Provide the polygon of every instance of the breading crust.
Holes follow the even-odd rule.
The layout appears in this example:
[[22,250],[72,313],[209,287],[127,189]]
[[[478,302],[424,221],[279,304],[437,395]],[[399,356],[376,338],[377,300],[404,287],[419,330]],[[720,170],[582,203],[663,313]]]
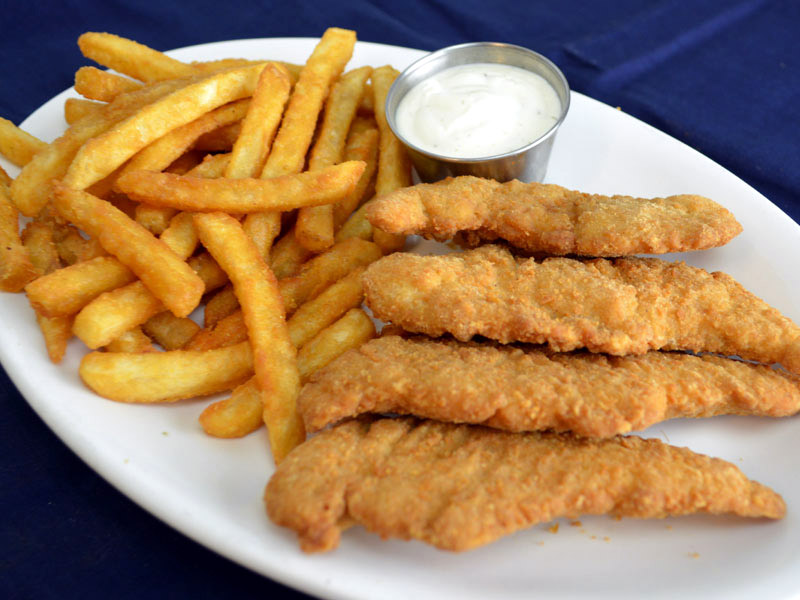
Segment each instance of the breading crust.
[[366,413],[396,413],[451,422],[481,424],[509,431],[555,430],[593,437],[608,437],[641,429],[670,418],[733,414],[781,417],[800,411],[800,378],[772,368],[719,357],[672,353],[650,352],[641,356],[615,357],[586,353],[552,353],[533,347],[520,347],[386,336],[349,351],[313,375],[298,397],[298,408],[308,431],[314,432],[340,420]]
[[465,252],[438,256],[420,256],[404,253],[385,257],[369,267],[364,275],[365,301],[377,318],[402,326],[405,330],[437,337],[449,333],[463,342],[478,334],[505,343],[512,342],[545,343],[558,352],[581,348],[615,355],[640,354],[652,349],[685,350],[732,355],[768,364],[777,363],[800,375],[800,327],[745,289],[730,276],[720,272],[710,273],[681,262],[674,263],[652,258],[597,259],[584,261],[555,257],[540,261],[514,257],[504,248],[489,245]]
[[700,512],[780,519],[786,513],[783,498],[765,486],[747,479],[735,465],[653,440],[631,437],[591,440],[560,434],[515,434],[474,426],[407,419],[353,420],[322,433],[292,451],[278,467],[266,488],[265,500],[269,517],[277,524],[296,531],[303,551],[326,551],[338,546],[341,529],[353,520],[384,538],[418,539],[447,550],[459,551],[471,549],[523,528],[560,517],[574,518],[588,514],[656,518]]
[[742,227],[728,210],[708,198],[696,195],[681,195],[651,199],[617,195],[607,196],[583,193],[552,184],[511,182],[504,183],[464,175],[431,184],[420,184],[385,194],[372,203],[368,210],[368,218],[373,225],[390,233],[417,234],[443,241],[458,236],[472,246],[482,241],[504,240],[527,252],[600,257],[623,256],[644,253],[651,254],[705,249],[723,245],[741,232]]

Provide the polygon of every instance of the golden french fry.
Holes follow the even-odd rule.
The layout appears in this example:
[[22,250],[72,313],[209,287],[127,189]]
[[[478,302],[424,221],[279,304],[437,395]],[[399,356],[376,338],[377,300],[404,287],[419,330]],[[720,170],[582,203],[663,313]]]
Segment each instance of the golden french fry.
[[258,176],[263,168],[273,139],[280,123],[284,106],[289,96],[291,84],[287,71],[282,67],[273,63],[268,63],[261,73],[246,115],[242,121],[240,133],[232,148],[231,157],[224,176],[230,178],[253,178]]
[[127,331],[146,322],[149,318],[165,310],[163,303],[155,297],[141,281],[136,281],[128,285],[122,286],[100,295],[83,307],[76,316],[73,325],[73,333],[90,348],[95,349],[105,346]]
[[30,259],[37,273],[41,275],[46,275],[61,267],[60,259],[54,237],[53,227],[46,223],[37,221],[31,221],[26,225],[21,234],[21,239],[29,254]]
[[333,205],[333,219],[334,229],[337,233],[363,199],[377,169],[377,163],[379,136],[377,129],[373,128],[351,132],[348,138],[344,156],[345,160],[358,160],[364,162],[366,167],[353,191],[340,201]]
[[120,175],[133,171],[141,170],[160,171],[164,170],[187,151],[201,135],[225,125],[241,120],[247,112],[250,102],[247,97],[221,106],[202,115],[196,119],[172,130],[142,149],[126,163],[120,172]]
[[106,102],[110,102],[120,94],[141,89],[142,84],[134,80],[89,66],[83,66],[76,71],[74,87],[76,92],[88,99]]
[[187,151],[172,162],[164,171],[180,175],[185,174],[199,165],[205,156],[205,154],[194,149]]
[[300,244],[295,234],[295,228],[292,227],[275,243],[270,254],[270,266],[276,276],[279,280],[296,274],[307,260],[312,256],[312,252],[307,249]]
[[0,165],[0,186],[3,187],[6,194],[10,194],[9,188],[13,180],[11,178],[5,170]]
[[135,327],[108,343],[105,348],[107,352],[125,352],[130,353],[153,352],[157,351],[153,345],[149,337],[144,333],[140,327]]
[[238,343],[248,339],[246,324],[245,324],[243,312],[237,307],[232,313],[220,319],[215,323],[200,330],[194,336],[187,344],[185,348],[188,350],[208,350]]
[[294,407],[300,385],[295,360],[296,351],[289,338],[285,322],[283,305],[275,278],[263,260],[256,247],[244,232],[238,221],[231,216],[220,213],[195,214],[195,224],[202,243],[229,276],[242,308],[254,359],[254,368],[264,407],[264,420],[267,426],[274,458],[277,464],[294,447],[304,440],[305,432]]
[[122,37],[107,33],[87,32],[79,37],[78,42],[79,47],[84,56],[104,66],[134,78],[141,81],[150,82],[189,76],[197,72],[193,67],[137,42]]
[[332,81],[341,73],[352,54],[356,39],[355,32],[337,28],[329,28],[323,35],[302,70],[292,93],[272,150],[261,176],[268,178],[282,175],[298,173],[302,170],[320,112]]
[[361,280],[365,267],[359,267],[338,281],[332,284],[315,298],[301,305],[288,321],[287,325],[292,343],[298,348],[304,345],[322,330],[344,314],[347,310],[359,306],[363,300],[363,288]]
[[375,327],[373,322],[365,312],[358,308],[352,308],[337,321],[320,332],[312,339],[299,349],[297,362],[299,371],[304,382],[315,372],[326,365],[349,349],[358,347],[375,336]]
[[[372,78],[374,97],[374,106],[375,116],[380,133],[380,142],[378,166],[378,171],[376,181],[376,195],[381,195],[403,187],[411,186],[411,162],[406,150],[388,126],[385,113],[385,107],[386,97],[391,86],[399,72],[387,65],[374,70]],[[386,254],[401,249],[405,243],[405,236],[396,234],[390,234],[376,228],[373,232],[373,239]]]
[[119,402],[142,403],[168,402],[216,393],[234,388],[253,374],[253,356],[249,343],[244,342],[239,344],[209,351],[193,351],[177,350],[162,352],[131,353],[91,352],[82,359],[78,373],[86,385],[99,395]]
[[79,98],[66,98],[64,106],[64,117],[68,125],[72,125],[84,117],[91,116],[96,119],[98,117],[105,105],[101,103]]
[[66,185],[75,189],[85,189],[108,175],[143,148],[169,132],[196,119],[222,105],[251,96],[263,65],[255,65],[222,72],[189,84],[142,108],[134,114],[105,132],[87,141],[78,151],[69,167],[63,180]]
[[22,214],[33,217],[47,204],[51,190],[50,182],[63,176],[78,151],[86,141],[103,133],[138,110],[186,84],[185,80],[172,80],[131,92],[122,94],[110,104],[106,105],[91,118],[81,119],[73,125],[59,138],[39,152],[34,157],[22,170],[11,186],[11,198]]
[[365,89],[365,93],[362,95],[360,103],[359,102],[358,112],[367,115],[371,115],[374,111],[374,96],[372,90],[372,83],[368,82]]
[[216,323],[239,309],[239,303],[236,297],[232,286],[228,285],[218,292],[206,302],[204,313],[204,327],[207,328],[213,327]]
[[43,335],[46,348],[49,357],[52,362],[57,364],[62,361],[66,351],[67,345],[72,336],[72,317],[68,316],[62,317],[46,317],[36,312],[36,321]]
[[337,201],[349,193],[356,184],[366,165],[357,161],[349,161],[326,169],[266,179],[227,179],[223,178],[211,179],[145,171],[135,171],[121,176],[117,181],[118,189],[133,199],[157,206],[168,206],[182,210],[202,212],[221,211],[235,213],[246,213],[270,210],[289,210],[303,206],[322,204]]
[[373,228],[366,215],[368,206],[370,202],[367,202],[350,215],[350,216],[344,223],[336,234],[335,239],[337,244],[349,239],[356,239],[371,240],[373,236]]
[[[94,349],[105,346],[125,332],[144,323],[151,317],[164,310],[164,306],[140,280],[100,295],[84,307],[77,315],[73,324],[73,332],[88,346]],[[186,258],[193,253],[198,241],[191,216],[187,213],[181,213],[172,220],[169,228],[162,234],[161,241],[181,258]],[[203,282],[205,292],[218,288],[227,283],[227,277],[222,270],[206,252],[188,259],[188,264]]]
[[64,226],[64,233],[57,237],[55,241],[57,251],[62,263],[67,266],[101,256],[106,256],[107,253],[95,238],[84,238],[77,229],[71,226]]
[[155,315],[146,321],[142,326],[143,331],[152,339],[166,350],[176,350],[184,347],[189,340],[200,330],[200,326],[192,320],[186,317],[176,317],[168,311],[164,311]]
[[190,267],[166,245],[109,203],[84,192],[72,189],[62,184],[55,183],[53,201],[61,215],[90,235],[97,238],[105,250],[116,257],[120,262],[130,268],[156,297],[160,299],[169,310],[179,317],[186,316],[197,306],[204,291],[203,283]]
[[230,152],[239,136],[241,131],[241,122],[234,123],[205,134],[198,139],[194,146],[194,149],[205,152]]
[[166,229],[171,219],[181,211],[170,207],[161,207],[144,204],[137,204],[135,208],[134,220],[141,225],[151,233],[157,236],[161,235]]
[[[366,82],[371,72],[371,67],[361,67],[342,76],[334,86],[325,108],[322,124],[309,158],[309,170],[314,170],[342,162],[347,135]],[[302,245],[313,252],[321,252],[334,244],[333,205],[327,204],[314,207],[303,207],[298,213],[295,234]]]
[[[375,327],[371,320],[361,309],[351,309],[337,321],[321,331],[301,349],[298,355],[298,366],[302,381],[306,381],[312,374],[348,350],[359,346],[375,336]],[[261,417],[262,407],[258,385],[254,377],[236,388],[230,397],[213,403],[204,410],[199,419],[206,433],[216,437],[229,438],[242,437],[258,429],[262,422]]]
[[159,239],[171,250],[180,257],[184,259],[191,257],[198,245],[199,241],[191,213],[179,212],[170,219],[168,227],[164,230]]
[[280,281],[280,288],[287,314],[291,314],[302,304],[314,298],[334,282],[339,280],[358,267],[367,265],[379,259],[382,255],[380,248],[371,242],[355,238],[338,243],[326,252],[315,257],[306,263],[298,274]]
[[102,293],[115,289],[134,281],[136,277],[132,271],[113,257],[102,256],[53,271],[29,283],[25,288],[28,297],[35,310],[44,316],[51,317],[66,316],[74,314]]
[[263,425],[261,393],[255,376],[233,390],[230,397],[210,404],[201,414],[198,420],[206,433],[212,436],[222,438],[237,438],[242,437],[258,429]]
[[[272,141],[281,119],[291,86],[290,80],[285,68],[270,63],[263,70],[254,94],[250,109],[242,123],[241,132],[232,149],[230,161],[225,171],[225,178],[254,178],[259,176],[265,163]],[[247,216],[244,223],[244,229],[256,245],[262,257],[266,259],[273,241],[280,231],[280,219],[278,213],[255,213]]]
[[9,198],[5,185],[0,185],[0,290],[11,292],[20,292],[26,284],[35,278],[38,274],[31,260],[28,250],[22,243],[19,232],[19,216],[16,208]]
[[0,118],[0,155],[4,156],[11,162],[17,166],[22,167],[30,162],[35,155],[46,147],[46,143],[32,135],[20,129],[10,121],[4,118]]
[[226,154],[207,155],[201,163],[186,173],[186,175],[190,176],[213,179],[214,178],[222,177],[230,159],[230,153]]

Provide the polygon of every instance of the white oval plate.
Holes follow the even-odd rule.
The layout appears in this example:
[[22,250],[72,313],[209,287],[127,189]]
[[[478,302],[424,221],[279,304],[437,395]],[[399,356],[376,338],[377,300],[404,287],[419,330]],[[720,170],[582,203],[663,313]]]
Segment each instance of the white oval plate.
[[[273,579],[325,598],[372,599],[598,598],[673,597],[790,598],[800,593],[800,480],[795,472],[800,449],[797,418],[775,420],[734,417],[667,422],[644,433],[734,462],[748,475],[783,493],[789,515],[779,523],[706,516],[650,521],[585,518],[578,526],[562,520],[556,534],[546,523],[465,554],[444,553],[417,542],[383,541],[359,528],[347,531],[338,550],[322,556],[300,553],[293,533],[270,524],[265,514],[261,495],[273,468],[264,430],[239,441],[207,438],[196,421],[207,401],[189,401],[167,406],[122,405],[94,396],[80,382],[76,370],[85,348],[73,341],[61,366],[49,363],[34,318],[23,295],[4,294],[0,296],[0,360],[28,402],[61,439],[101,475],[144,508],[202,544]],[[800,323],[800,272],[795,261],[800,252],[800,227],[756,191],[718,165],[683,144],[621,112],[574,92],[571,110],[556,139],[547,180],[585,191],[653,196],[692,192],[708,196],[729,208],[744,226],[744,232],[725,248],[683,255],[679,258],[708,270],[724,270],[795,321]],[[272,58],[302,63],[317,40],[293,38],[222,42],[177,50],[171,54],[183,60],[207,60],[225,57]],[[349,66],[390,64],[401,69],[424,54],[420,51],[360,42]],[[25,130],[51,141],[64,130],[63,100],[75,92],[67,91],[48,102],[23,123]]]

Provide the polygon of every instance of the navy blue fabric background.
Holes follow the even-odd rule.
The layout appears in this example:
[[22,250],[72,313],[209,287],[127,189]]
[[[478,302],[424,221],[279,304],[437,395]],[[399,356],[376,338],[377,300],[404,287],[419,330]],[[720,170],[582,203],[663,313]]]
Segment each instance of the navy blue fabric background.
[[[298,36],[318,36],[330,25],[356,29],[359,39],[431,50],[450,44],[483,40],[511,42],[536,49],[559,64],[573,89],[623,109],[701,151],[755,187],[796,220],[800,220],[800,7],[798,0],[527,0],[403,0],[302,1],[298,3],[267,1],[136,2],[131,0],[22,2],[5,0],[0,6],[0,115],[19,123],[44,101],[71,85],[74,71],[86,63],[74,42],[82,31],[109,31],[161,49],[235,38]],[[119,494],[90,470],[44,426],[4,374],[0,372],[0,598],[221,598],[304,597],[215,555],[172,530]]]

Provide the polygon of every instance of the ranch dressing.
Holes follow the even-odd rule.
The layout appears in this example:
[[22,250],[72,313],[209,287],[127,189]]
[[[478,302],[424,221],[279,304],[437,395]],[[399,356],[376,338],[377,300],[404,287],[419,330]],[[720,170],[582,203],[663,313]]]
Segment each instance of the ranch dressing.
[[503,64],[478,63],[456,66],[443,70],[413,87],[400,102],[395,116],[398,132],[410,143],[427,152],[454,158],[479,158],[506,153],[530,144],[546,132],[557,122],[562,110],[560,100],[554,88],[541,76],[522,68]]

